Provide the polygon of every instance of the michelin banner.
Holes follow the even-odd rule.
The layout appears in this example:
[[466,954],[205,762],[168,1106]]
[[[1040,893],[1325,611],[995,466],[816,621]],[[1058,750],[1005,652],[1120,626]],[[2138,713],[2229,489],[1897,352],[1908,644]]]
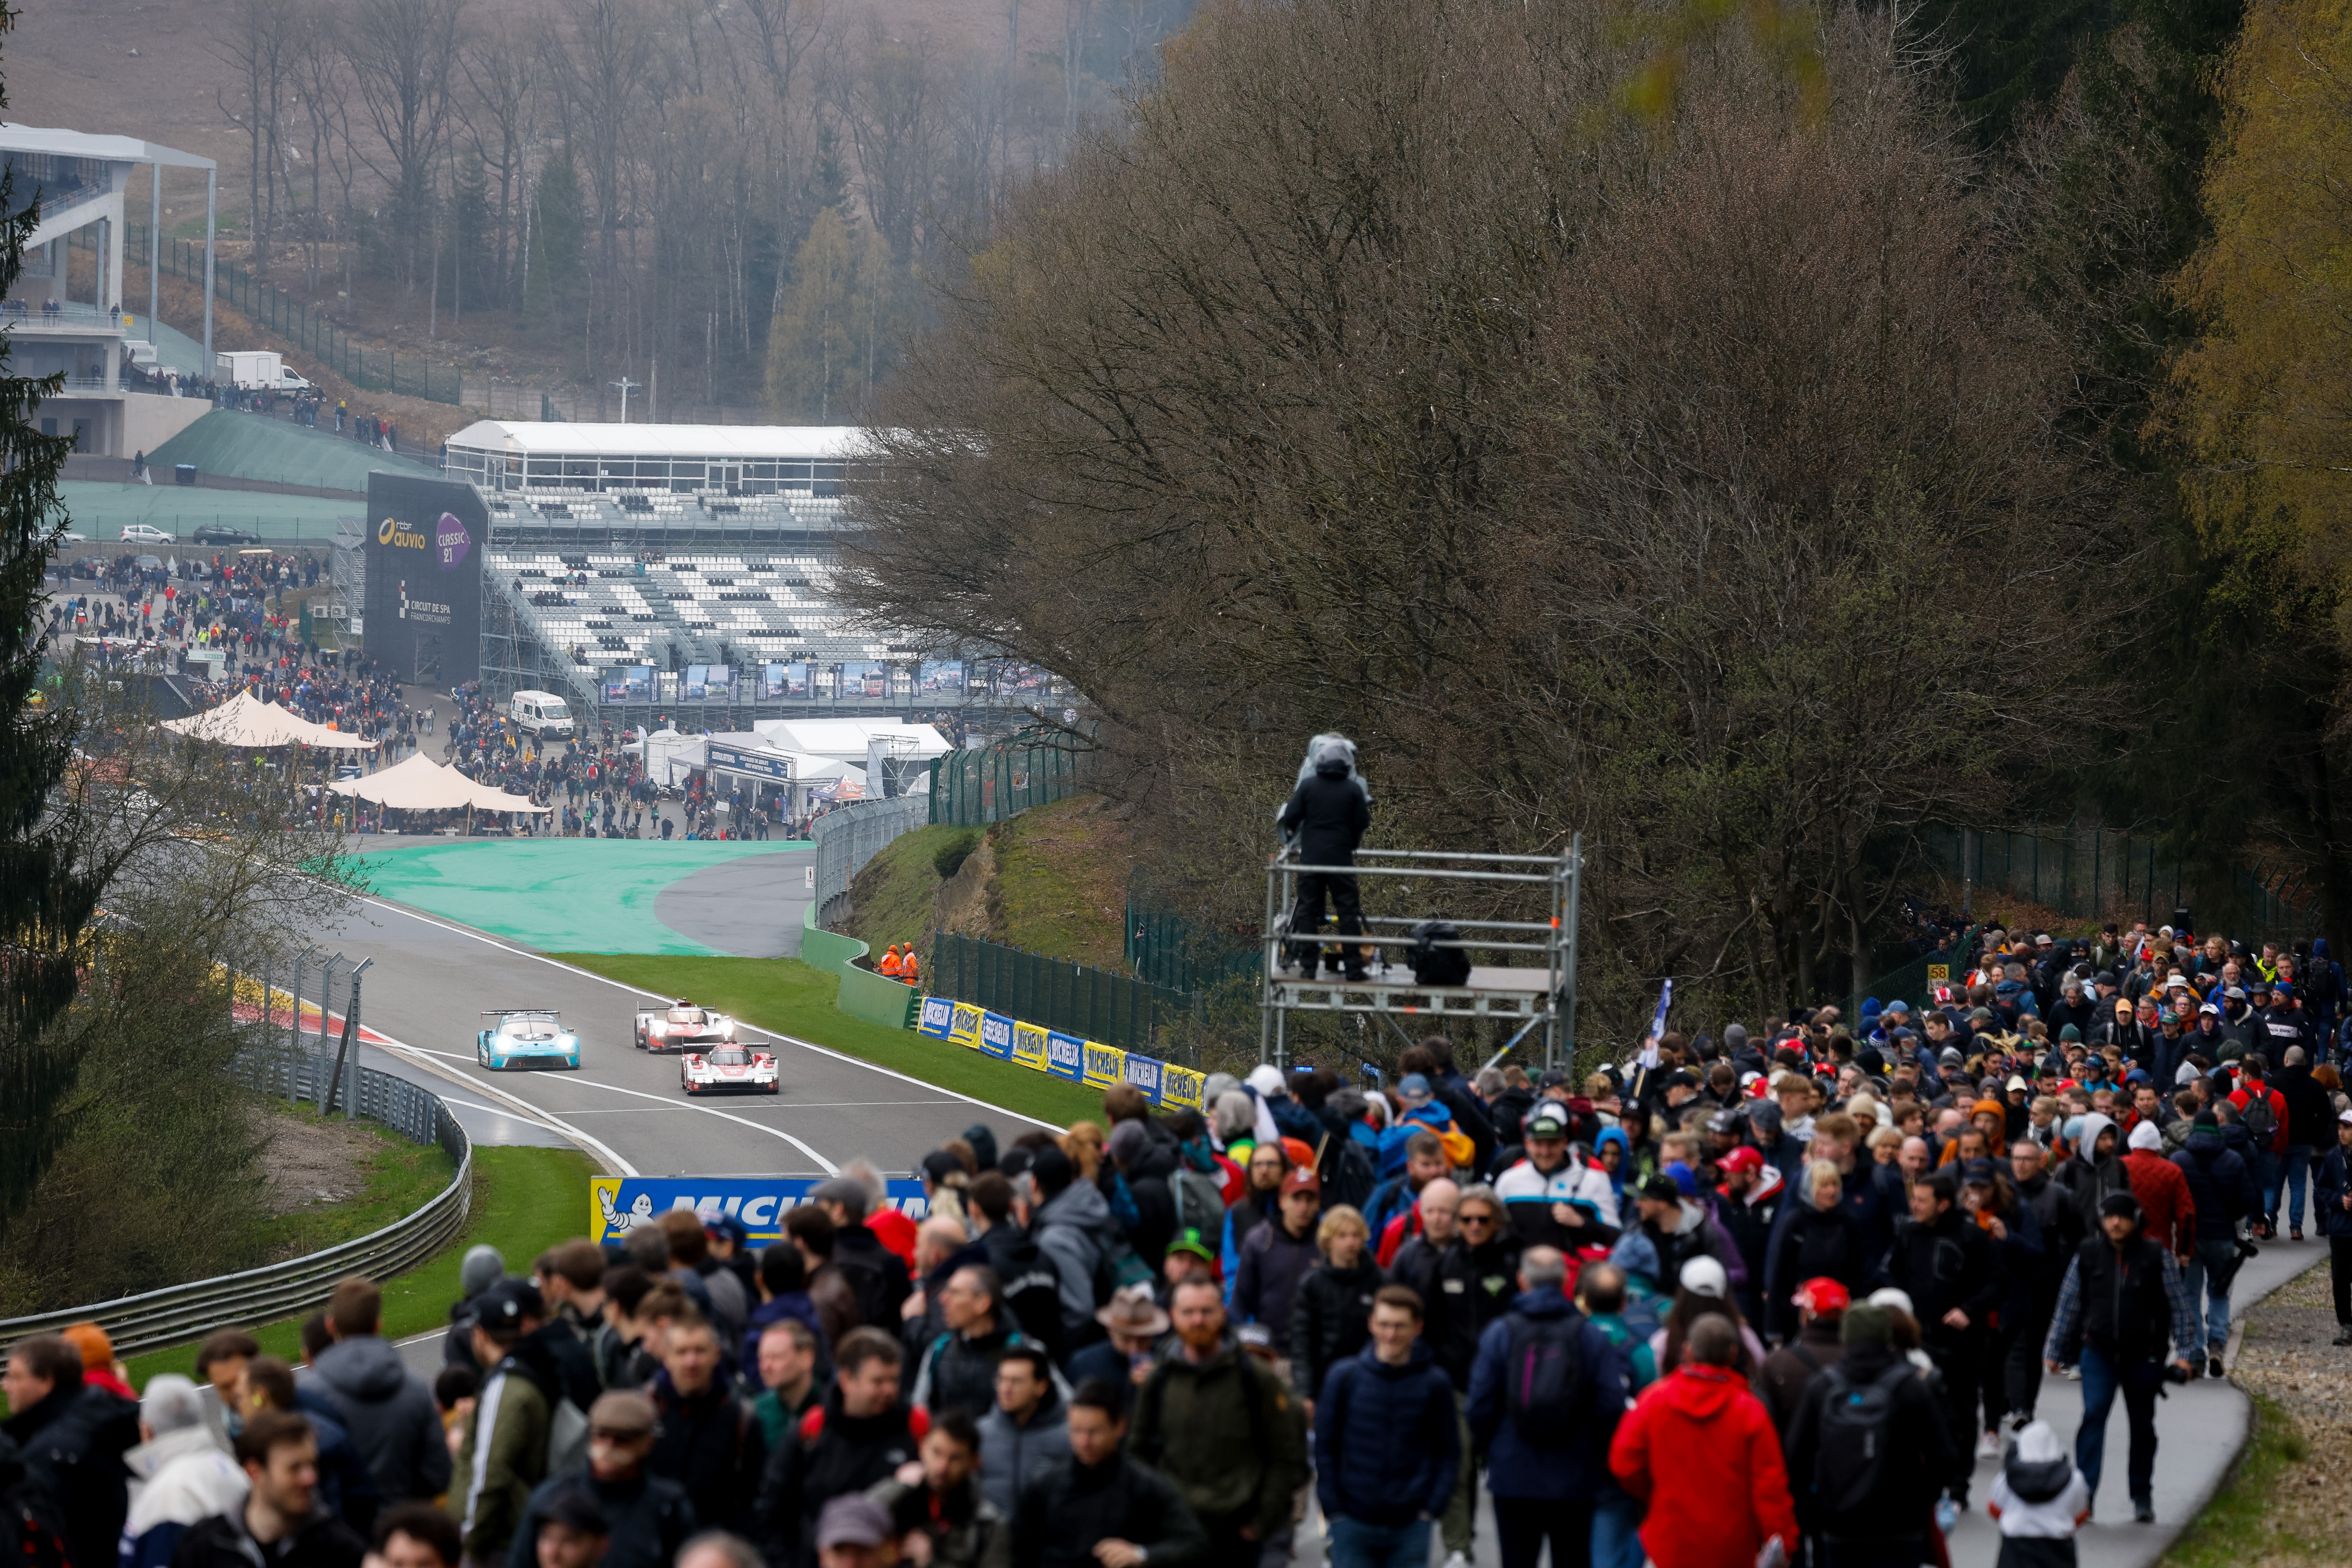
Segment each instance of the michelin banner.
[[925,996],[919,1005],[916,1031],[1028,1068],[1098,1089],[1124,1082],[1142,1091],[1154,1106],[1201,1110],[1205,1074],[989,1012],[971,1005],[940,996]]
[[[599,1242],[624,1239],[635,1229],[655,1225],[662,1213],[684,1209],[706,1218],[730,1214],[742,1222],[753,1245],[764,1245],[782,1237],[784,1215],[828,1177],[694,1177],[664,1178],[602,1177],[590,1179],[590,1239]],[[920,1180],[890,1180],[887,1184],[889,1205],[919,1220],[928,1211]]]

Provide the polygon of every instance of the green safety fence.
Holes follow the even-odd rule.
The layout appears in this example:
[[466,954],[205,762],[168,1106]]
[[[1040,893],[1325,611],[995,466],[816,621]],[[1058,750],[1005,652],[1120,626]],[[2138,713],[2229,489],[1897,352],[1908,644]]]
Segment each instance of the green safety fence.
[[2199,873],[2163,853],[2159,829],[2117,830],[2072,820],[2063,825],[2033,824],[2022,828],[1960,828],[1937,825],[1924,829],[1921,841],[1928,862],[1952,880],[1967,883],[1976,897],[2005,893],[2075,919],[2145,920],[2151,927],[2169,921],[2176,908],[2191,908],[2197,927],[2252,942],[2285,941],[2316,932],[2321,909],[2298,874],[2263,864]]
[[1091,753],[1078,738],[1063,731],[1037,728],[1024,731],[986,747],[957,751],[935,759],[931,764],[929,823],[933,825],[983,826],[1003,820],[1031,807],[1061,800],[1083,792]]
[[1129,876],[1124,933],[1125,956],[1131,971],[1145,982],[1181,992],[1196,993],[1232,980],[1259,978],[1263,964],[1262,948],[1251,937],[1205,929],[1169,908],[1148,889],[1140,867]]
[[[217,298],[295,343],[335,373],[362,389],[403,395],[454,405],[462,403],[462,374],[456,365],[434,363],[421,354],[401,355],[391,350],[373,350],[353,342],[349,333],[311,305],[258,278],[245,267],[215,258],[215,288]],[[202,241],[171,238],[162,244],[161,271],[201,283],[204,278],[205,252]],[[145,226],[125,224],[125,259],[143,262],[150,252]]]
[[982,940],[941,931],[934,937],[930,965],[924,981],[929,993],[1077,1037],[1130,1050],[1150,1049],[1159,1026],[1192,1012],[1192,999],[1187,993]]

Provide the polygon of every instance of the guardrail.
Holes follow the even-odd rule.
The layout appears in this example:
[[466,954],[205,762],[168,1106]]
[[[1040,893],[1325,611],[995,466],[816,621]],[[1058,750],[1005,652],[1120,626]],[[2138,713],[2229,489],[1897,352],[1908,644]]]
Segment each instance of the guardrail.
[[[89,1321],[105,1329],[121,1354],[180,1343],[220,1327],[248,1327],[276,1321],[325,1303],[338,1281],[354,1275],[382,1280],[430,1258],[462,1233],[469,1215],[472,1152],[468,1137],[438,1096],[390,1074],[346,1064],[344,1081],[360,1114],[380,1121],[417,1142],[436,1142],[451,1155],[457,1168],[450,1184],[415,1212],[368,1236],[278,1264],[98,1303],[0,1321],[0,1344]],[[332,1059],[278,1051],[253,1053],[242,1065],[242,1074],[257,1086],[296,1100],[320,1100],[334,1071]]]
[[930,802],[924,795],[860,802],[838,807],[817,818],[810,833],[816,848],[816,916],[819,923],[829,923],[846,913],[848,887],[859,870],[895,838],[929,824]]

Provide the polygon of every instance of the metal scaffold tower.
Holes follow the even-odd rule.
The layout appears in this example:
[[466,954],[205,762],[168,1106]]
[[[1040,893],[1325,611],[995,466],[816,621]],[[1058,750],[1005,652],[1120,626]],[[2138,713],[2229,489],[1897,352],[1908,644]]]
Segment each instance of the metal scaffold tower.
[[[1351,1013],[1379,1018],[1411,1045],[1399,1015],[1445,1025],[1455,1019],[1494,1018],[1518,1025],[1505,1052],[1540,1028],[1544,1068],[1561,1067],[1574,1051],[1579,894],[1582,863],[1580,835],[1558,857],[1360,848],[1347,868],[1304,865],[1295,846],[1274,857],[1267,868],[1260,1060],[1288,1067],[1288,1017],[1294,1013]],[[1418,906],[1418,914],[1365,913],[1363,934],[1344,939],[1370,949],[1364,981],[1318,976],[1313,961],[1299,973],[1284,951],[1292,943],[1328,945],[1341,941],[1330,929],[1292,935],[1301,875],[1353,875],[1370,904]],[[1465,951],[1472,962],[1466,982],[1458,985],[1423,985],[1402,959],[1419,942],[1412,929],[1431,919],[1451,926],[1457,935],[1430,946]],[[1490,912],[1516,905],[1547,910],[1543,919],[1505,919]],[[1483,918],[1448,913],[1448,905],[1490,911]]]

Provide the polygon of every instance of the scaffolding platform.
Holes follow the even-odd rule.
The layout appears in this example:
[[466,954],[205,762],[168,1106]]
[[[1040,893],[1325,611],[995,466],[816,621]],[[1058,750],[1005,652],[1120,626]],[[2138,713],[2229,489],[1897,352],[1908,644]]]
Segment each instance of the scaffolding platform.
[[[1557,1066],[1573,1047],[1578,903],[1582,855],[1579,834],[1566,854],[1556,857],[1360,848],[1346,868],[1304,865],[1290,846],[1268,862],[1260,1059],[1287,1067],[1287,1018],[1291,1013],[1350,1013],[1381,1018],[1412,1044],[1396,1018],[1496,1018],[1518,1025],[1512,1046],[1540,1029],[1544,1066]],[[1375,949],[1365,980],[1299,974],[1284,958],[1297,902],[1297,879],[1307,874],[1353,876],[1360,889],[1449,901],[1460,905],[1522,903],[1538,919],[1481,918],[1453,913],[1440,905],[1411,915],[1365,913],[1363,932],[1346,941]],[[1401,960],[1416,942],[1412,929],[1429,919],[1454,926],[1459,940],[1435,944],[1483,954],[1528,954],[1528,963],[1473,963],[1465,984],[1456,986],[1423,985]],[[1326,930],[1300,940],[1326,945],[1340,939]]]

